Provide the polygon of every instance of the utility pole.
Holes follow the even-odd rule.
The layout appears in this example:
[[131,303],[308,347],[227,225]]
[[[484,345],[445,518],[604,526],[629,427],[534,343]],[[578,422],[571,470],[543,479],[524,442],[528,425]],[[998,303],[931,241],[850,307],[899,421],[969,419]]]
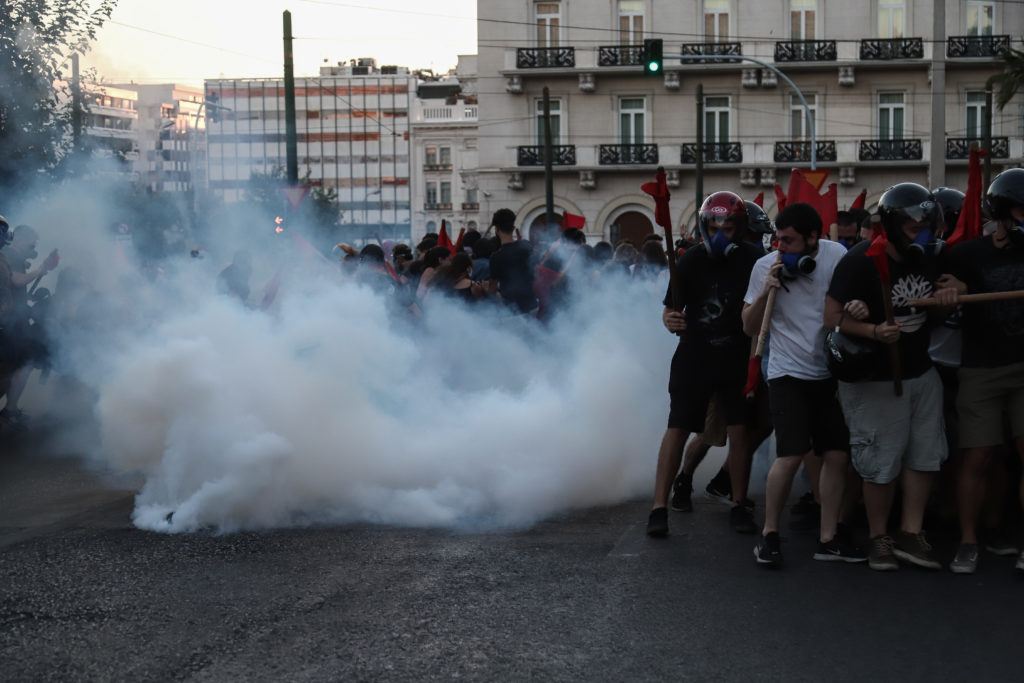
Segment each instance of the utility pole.
[[82,101],[80,85],[79,58],[79,54],[75,53],[71,55],[72,71],[72,80],[71,84],[72,98],[72,127],[73,145],[77,150],[82,131]]
[[545,86],[543,90],[543,152],[545,179],[546,217],[547,230],[551,230],[554,223],[553,178],[553,149],[550,116],[550,104],[549,89]]
[[696,197],[696,204],[698,211],[704,199],[703,178],[704,134],[704,106],[703,87],[701,83],[697,84],[696,104],[696,124],[697,128],[696,143],[695,177]]
[[284,66],[284,87],[286,139],[286,162],[287,184],[294,186],[298,184],[297,139],[293,52],[292,44],[293,40],[290,11],[284,10],[283,15]]
[[934,188],[946,185],[945,172],[946,168],[945,151],[945,129],[946,68],[944,51],[945,41],[945,0],[936,0],[933,4],[933,55],[931,65],[931,120],[929,174],[930,187]]
[[983,136],[982,147],[986,154],[983,158],[983,182],[982,193],[984,194],[989,186],[991,181],[992,135],[992,117],[993,93],[990,85],[987,83],[985,105],[983,115]]

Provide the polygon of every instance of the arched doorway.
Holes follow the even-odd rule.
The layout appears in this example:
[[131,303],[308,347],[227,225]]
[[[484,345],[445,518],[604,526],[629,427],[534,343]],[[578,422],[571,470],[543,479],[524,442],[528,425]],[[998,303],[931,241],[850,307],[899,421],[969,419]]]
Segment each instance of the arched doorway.
[[526,238],[535,243],[542,243],[546,244],[555,240],[560,235],[563,216],[556,211],[553,217],[553,225],[549,226],[547,222],[546,213],[542,212],[531,221],[527,231]]
[[652,222],[645,214],[635,210],[626,210],[613,218],[609,231],[609,240],[614,246],[621,240],[629,240],[638,250],[642,245],[646,236],[654,231]]

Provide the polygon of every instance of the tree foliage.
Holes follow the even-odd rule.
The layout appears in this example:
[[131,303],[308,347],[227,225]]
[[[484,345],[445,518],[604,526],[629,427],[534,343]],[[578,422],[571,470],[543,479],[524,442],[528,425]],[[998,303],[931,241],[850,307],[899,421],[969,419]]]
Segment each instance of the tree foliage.
[[989,78],[988,85],[993,89],[994,103],[997,109],[1002,111],[1018,91],[1024,84],[1024,50],[1016,49],[1011,47],[1003,57],[1003,71]]
[[42,173],[52,173],[71,147],[71,98],[63,79],[70,76],[70,55],[85,53],[105,21],[110,18],[118,0],[0,0],[0,156],[0,187],[11,188],[30,181]]

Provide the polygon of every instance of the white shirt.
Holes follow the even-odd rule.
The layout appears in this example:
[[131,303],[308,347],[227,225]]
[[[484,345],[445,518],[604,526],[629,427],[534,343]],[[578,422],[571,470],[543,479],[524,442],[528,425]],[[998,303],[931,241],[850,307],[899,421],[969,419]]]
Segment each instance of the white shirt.
[[[807,380],[829,379],[824,346],[825,327],[823,322],[826,296],[835,267],[847,251],[843,246],[830,240],[820,239],[815,257],[816,269],[809,275],[801,275],[793,280],[782,280],[787,289],[780,289],[776,297],[770,328],[768,366],[766,376],[768,380],[789,376]],[[744,302],[751,305],[762,293],[768,272],[779,256],[775,253],[770,253],[759,259],[752,270]]]

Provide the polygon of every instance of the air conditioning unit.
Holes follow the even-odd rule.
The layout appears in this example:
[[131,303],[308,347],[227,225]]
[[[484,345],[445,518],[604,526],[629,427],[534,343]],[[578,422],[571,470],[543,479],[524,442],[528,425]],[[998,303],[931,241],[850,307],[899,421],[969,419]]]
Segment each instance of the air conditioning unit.
[[352,66],[352,75],[369,75],[371,69],[367,66]]
[[358,58],[357,62],[357,66],[363,66],[367,67],[376,68],[377,64],[375,58]]
[[399,66],[395,65],[385,65],[380,67],[380,73],[383,75],[397,75]]

